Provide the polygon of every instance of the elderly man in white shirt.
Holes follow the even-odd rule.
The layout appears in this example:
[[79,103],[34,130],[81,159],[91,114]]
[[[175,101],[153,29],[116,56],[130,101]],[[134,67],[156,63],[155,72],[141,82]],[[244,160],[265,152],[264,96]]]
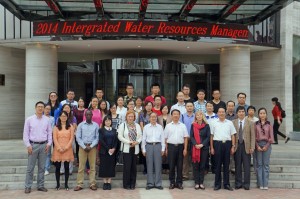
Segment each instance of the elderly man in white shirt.
[[[179,121],[180,117],[180,111],[176,109],[175,109],[171,111],[172,118],[172,122],[166,125],[164,132],[165,136],[166,143],[166,151],[168,158],[170,170],[169,175],[170,184],[169,189],[173,189],[176,187],[182,190],[183,188],[182,184],[183,176],[182,178],[183,162],[183,157],[187,155],[188,139],[189,135],[187,131],[187,129],[185,125]],[[176,169],[177,173],[176,182],[175,180],[175,167]]]
[[215,171],[215,178],[214,189],[215,191],[221,189],[221,181],[222,183],[221,170],[223,164],[223,182],[224,188],[230,191],[234,191],[230,185],[229,180],[229,173],[230,153],[232,156],[235,151],[235,138],[236,130],[233,124],[230,120],[225,119],[225,109],[221,107],[218,110],[218,115],[219,119],[212,123],[211,128],[211,138],[210,142],[211,148],[211,153],[214,157],[216,166]]
[[163,189],[162,184],[161,170],[162,168],[162,155],[164,154],[165,148],[164,132],[163,127],[159,124],[157,122],[157,114],[153,112],[149,115],[150,123],[146,125],[145,126],[143,130],[142,146],[142,150],[143,154],[146,158],[147,166],[147,183],[146,190],[151,190],[149,189],[156,188],[161,190]]

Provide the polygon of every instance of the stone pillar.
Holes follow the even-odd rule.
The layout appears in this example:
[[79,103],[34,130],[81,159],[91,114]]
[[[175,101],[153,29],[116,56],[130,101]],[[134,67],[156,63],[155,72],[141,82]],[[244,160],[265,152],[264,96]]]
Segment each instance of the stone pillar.
[[26,45],[26,56],[25,89],[25,117],[32,115],[35,111],[34,107],[36,102],[39,101],[47,102],[49,92],[57,90],[58,76],[58,68],[57,49],[55,45],[41,44]]
[[242,92],[246,93],[247,97],[246,103],[250,105],[250,47],[245,47],[237,46],[235,47],[227,47],[221,48],[220,53],[220,84],[221,96],[222,100],[226,102],[226,101],[230,100],[237,101],[237,96],[236,98],[237,93]]

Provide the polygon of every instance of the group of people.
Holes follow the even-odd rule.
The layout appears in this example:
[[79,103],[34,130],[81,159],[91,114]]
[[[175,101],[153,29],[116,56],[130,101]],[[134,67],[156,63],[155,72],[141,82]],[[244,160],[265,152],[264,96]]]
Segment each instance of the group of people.
[[253,159],[254,170],[257,175],[257,184],[259,188],[264,190],[268,189],[269,169],[269,162],[272,148],[271,144],[278,143],[277,134],[284,136],[287,143],[289,138],[278,131],[279,127],[282,122],[282,108],[276,97],[272,99],[274,106],[272,113],[274,117],[273,127],[267,117],[267,110],[263,108],[258,109],[258,117],[255,116],[256,108],[246,104],[246,93],[237,93],[237,104],[233,101],[224,102],[220,100],[221,94],[219,90],[213,90],[213,101],[205,101],[205,91],[201,89],[197,91],[197,101],[193,100],[190,96],[190,87],[187,83],[177,94],[177,103],[170,107],[167,104],[166,98],[160,95],[160,85],[156,83],[151,85],[151,94],[145,98],[134,96],[134,84],[128,83],[126,87],[127,96],[117,96],[116,103],[110,103],[104,99],[104,93],[102,89],[96,89],[95,94],[86,108],[84,99],[80,97],[78,101],[74,101],[75,95],[73,89],[67,92],[67,99],[59,102],[57,92],[50,92],[47,104],[39,100],[35,105],[35,114],[26,119],[24,127],[23,140],[28,152],[28,162],[25,185],[25,193],[30,193],[33,181],[33,170],[38,160],[38,191],[48,191],[44,186],[44,176],[49,174],[51,162],[55,165],[55,174],[57,183],[56,190],[60,190],[60,175],[64,173],[65,177],[65,190],[69,190],[68,180],[73,171],[73,165],[78,166],[77,185],[73,191],[79,191],[83,189],[84,174],[85,170],[89,175],[90,190],[97,190],[96,179],[96,165],[99,165],[98,177],[103,178],[103,190],[111,190],[111,179],[115,176],[115,169],[117,162],[123,163],[123,188],[128,190],[136,188],[137,160],[138,154],[144,165],[144,174],[147,174],[146,190],[154,188],[162,189],[162,173],[169,174],[170,189],[183,189],[183,181],[189,179],[189,170],[191,165],[196,190],[205,189],[204,182],[205,174],[210,171],[215,174],[214,191],[222,188],[222,179],[221,172],[223,167],[223,188],[232,191],[229,181],[229,175],[230,169],[235,171],[235,189],[250,190],[250,179],[251,155]]

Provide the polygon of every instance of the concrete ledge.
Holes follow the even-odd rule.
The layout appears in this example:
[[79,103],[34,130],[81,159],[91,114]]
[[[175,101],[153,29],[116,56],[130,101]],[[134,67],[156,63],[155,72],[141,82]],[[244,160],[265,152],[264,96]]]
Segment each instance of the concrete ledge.
[[289,135],[290,139],[296,141],[300,141],[300,132],[292,131],[294,132],[290,132]]

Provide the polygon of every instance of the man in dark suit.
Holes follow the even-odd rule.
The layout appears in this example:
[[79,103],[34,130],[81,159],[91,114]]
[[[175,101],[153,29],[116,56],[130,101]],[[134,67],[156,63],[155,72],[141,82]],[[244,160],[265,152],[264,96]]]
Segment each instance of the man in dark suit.
[[[246,191],[250,189],[250,175],[251,159],[251,155],[253,152],[255,148],[255,137],[254,124],[249,120],[245,118],[246,113],[245,108],[244,106],[238,106],[236,111],[238,118],[232,121],[237,132],[235,140],[236,140],[235,149],[234,160],[235,158],[235,189],[239,189],[243,187]],[[242,174],[242,167],[243,165],[244,173],[244,181],[243,183]]]

